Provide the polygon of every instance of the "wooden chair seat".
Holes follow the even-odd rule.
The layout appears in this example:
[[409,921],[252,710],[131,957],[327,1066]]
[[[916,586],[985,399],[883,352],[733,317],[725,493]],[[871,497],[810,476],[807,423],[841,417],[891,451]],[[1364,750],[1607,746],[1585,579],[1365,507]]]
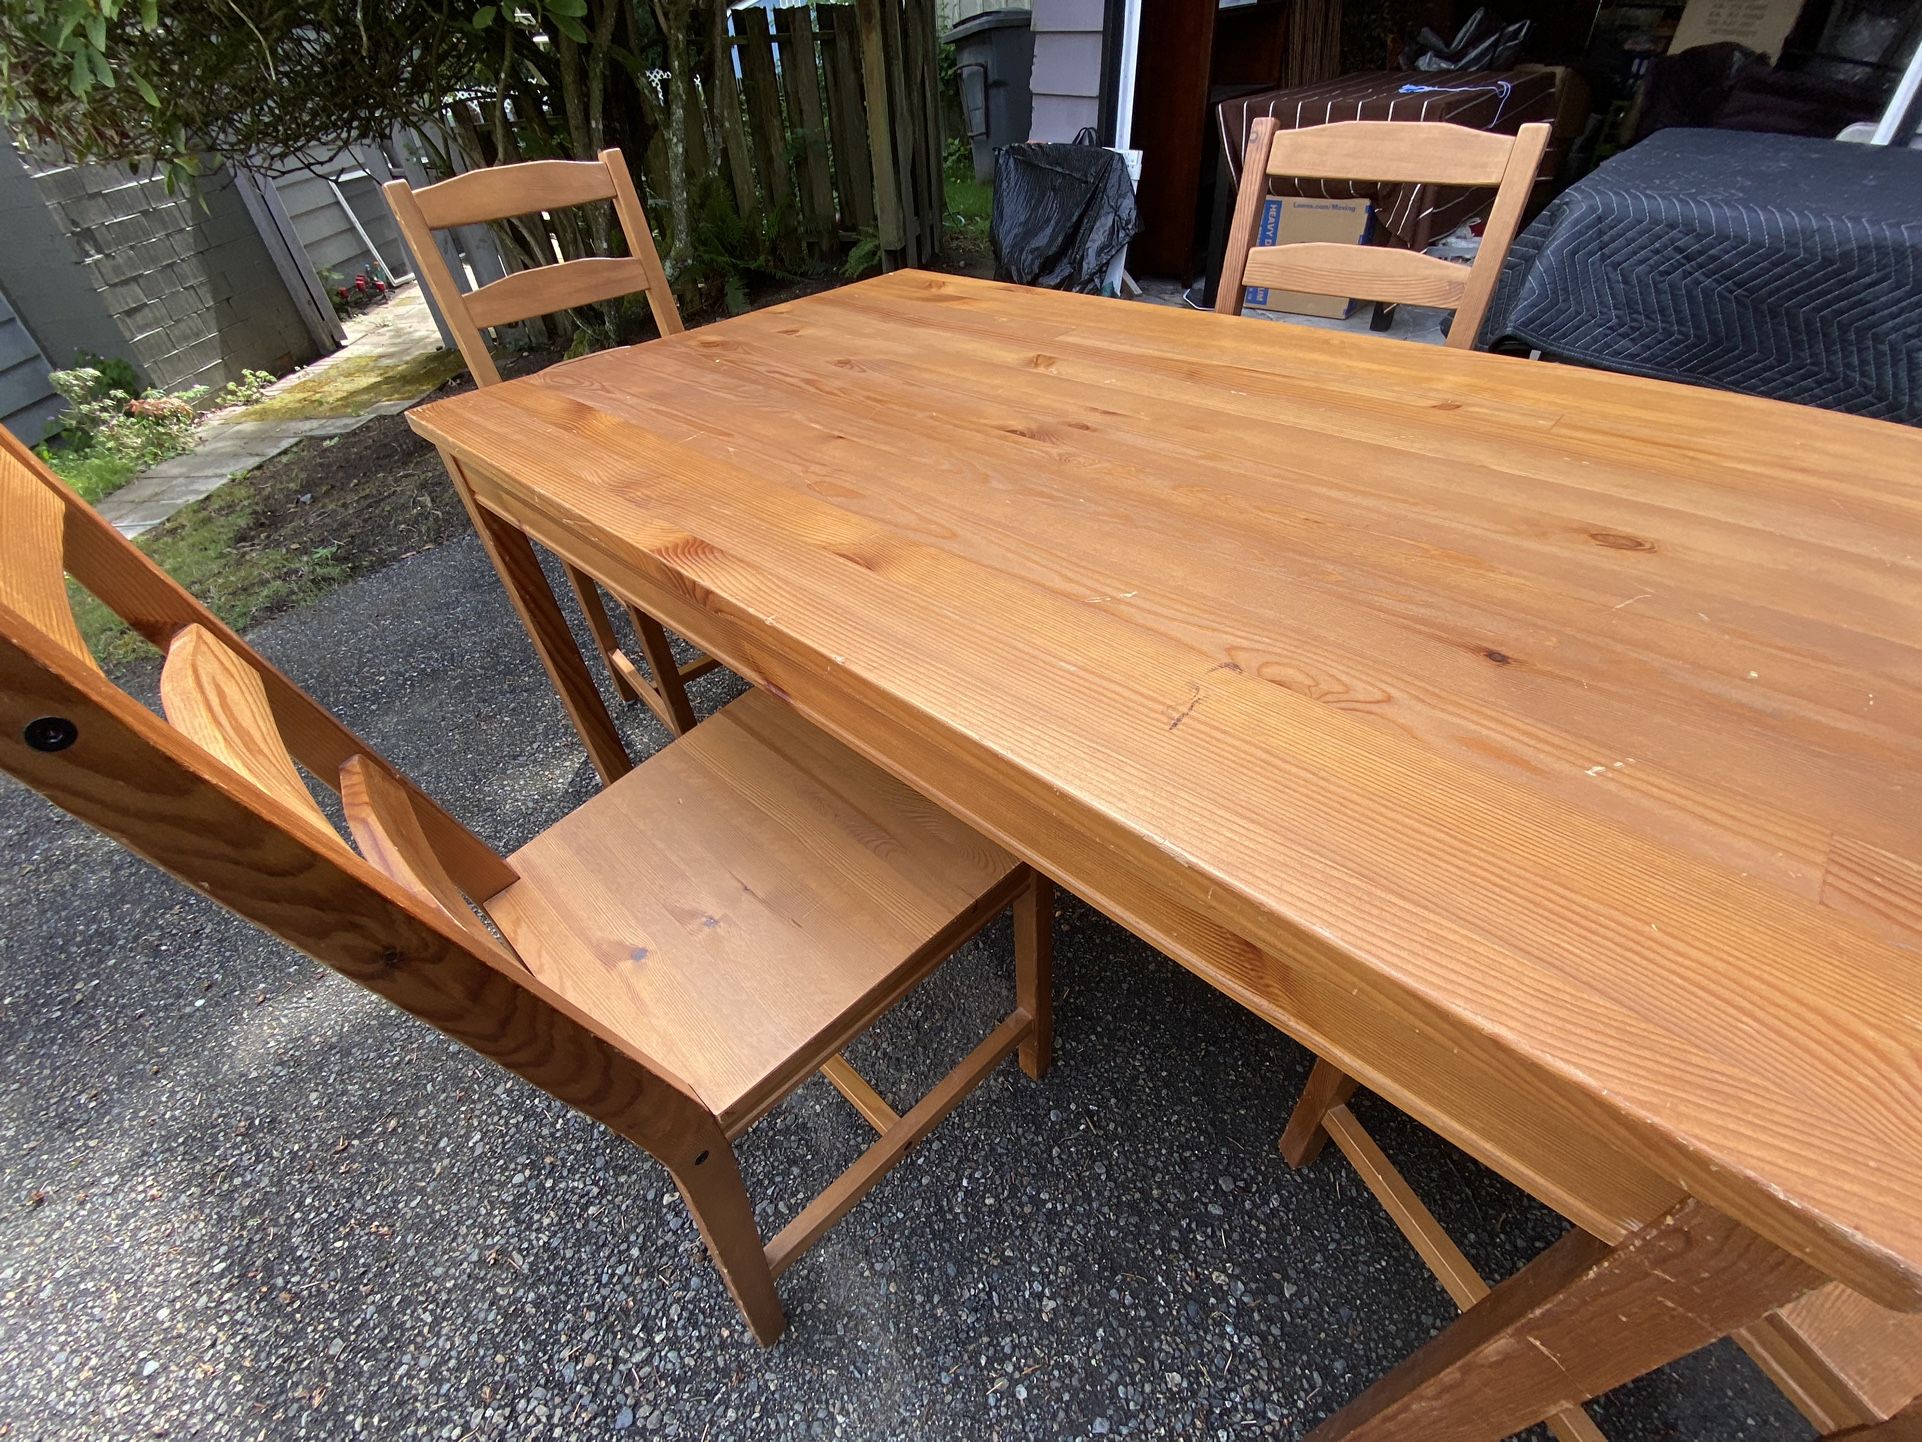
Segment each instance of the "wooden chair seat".
[[693,1090],[733,1137],[828,1060],[984,920],[1007,904],[1023,881],[1018,861],[763,693],[751,691],[654,756],[507,860],[521,878],[486,902],[486,911],[531,971],[594,1020],[598,1028],[655,1058]]
[[[1010,1055],[1037,1080],[1050,1065],[1050,883],[763,692],[746,696],[507,859],[461,825],[136,550],[17,440],[0,429],[0,772],[20,779],[219,902],[609,1127],[656,1157],[674,1180],[754,1336],[771,1344],[787,1325],[775,1281]],[[940,1081],[898,1112],[837,1053],[915,983],[1006,908],[1012,912],[1014,1007]],[[818,1070],[876,1133],[859,1157],[764,1241],[733,1150],[740,1132]],[[163,653],[159,716],[101,672],[70,610],[70,583],[92,594]],[[486,512],[476,512],[500,553],[539,571],[524,538]],[[351,845],[316,799],[312,785],[335,788]]]

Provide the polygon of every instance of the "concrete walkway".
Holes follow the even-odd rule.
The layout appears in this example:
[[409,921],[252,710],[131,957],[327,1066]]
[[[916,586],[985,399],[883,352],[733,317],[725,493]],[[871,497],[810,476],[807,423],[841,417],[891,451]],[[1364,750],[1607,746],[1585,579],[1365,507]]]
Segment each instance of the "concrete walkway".
[[301,440],[343,434],[373,417],[401,411],[461,370],[459,356],[444,349],[420,288],[410,285],[385,304],[346,323],[348,343],[340,350],[278,381],[258,405],[209,419],[194,450],[156,465],[100,503],[99,511],[125,535],[137,536],[236,476],[246,473]]

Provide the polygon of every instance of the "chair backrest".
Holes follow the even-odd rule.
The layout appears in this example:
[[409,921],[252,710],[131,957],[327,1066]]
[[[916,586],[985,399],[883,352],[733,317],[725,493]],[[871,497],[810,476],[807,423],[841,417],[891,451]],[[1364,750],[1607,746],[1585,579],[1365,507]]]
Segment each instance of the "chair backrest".
[[[417,272],[433,298],[476,382],[484,387],[501,380],[481,332],[488,329],[579,306],[644,292],[661,335],[682,331],[682,322],[639,198],[620,150],[610,147],[592,161],[538,160],[471,171],[416,190],[403,180],[388,181],[382,188],[415,260]],[[602,201],[611,201],[629,253],[623,257],[586,257],[515,272],[463,293],[434,241],[433,232]]]
[[[516,882],[514,869],[250,647],[60,482],[17,440],[0,430],[0,769],[230,909],[660,1155],[680,1131],[696,1136],[705,1112],[684,1084],[610,1038],[528,972],[471,909]],[[109,680],[92,657],[69,603],[69,577],[162,651],[161,717]],[[300,770],[340,793],[359,855],[327,819]]]
[[[1249,286],[1451,309],[1457,312],[1446,343],[1457,348],[1472,348],[1541,163],[1551,128],[1542,123],[1525,124],[1512,138],[1445,123],[1372,121],[1342,122],[1298,129],[1281,129],[1273,117],[1261,117],[1253,122],[1218,292],[1217,311],[1239,315]],[[1466,266],[1419,253],[1387,247],[1320,243],[1267,246],[1254,245],[1270,177],[1497,188],[1476,258]]]

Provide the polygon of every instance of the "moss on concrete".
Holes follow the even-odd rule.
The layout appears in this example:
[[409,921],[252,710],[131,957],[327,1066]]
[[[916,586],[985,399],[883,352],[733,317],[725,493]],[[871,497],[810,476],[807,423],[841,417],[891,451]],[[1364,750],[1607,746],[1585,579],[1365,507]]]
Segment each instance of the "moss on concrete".
[[434,389],[464,370],[459,355],[448,351],[434,351],[426,354],[343,356],[308,379],[297,381],[246,411],[245,418],[249,423],[354,416],[384,403],[412,400]]

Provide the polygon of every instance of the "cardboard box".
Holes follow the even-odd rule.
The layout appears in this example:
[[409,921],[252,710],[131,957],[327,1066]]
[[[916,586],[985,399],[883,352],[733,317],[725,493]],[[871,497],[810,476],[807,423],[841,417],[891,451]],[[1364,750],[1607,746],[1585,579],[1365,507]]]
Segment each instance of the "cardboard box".
[[[1373,229],[1372,207],[1365,198],[1335,199],[1273,196],[1266,198],[1255,242],[1257,246],[1282,245],[1305,242],[1366,243]],[[1341,319],[1353,313],[1359,303],[1351,299],[1295,293],[1251,286],[1246,289],[1245,308]]]
[[1667,50],[1672,55],[1692,47],[1719,42],[1733,42],[1759,52],[1773,60],[1779,58],[1785,41],[1804,7],[1805,0],[1688,0]]

